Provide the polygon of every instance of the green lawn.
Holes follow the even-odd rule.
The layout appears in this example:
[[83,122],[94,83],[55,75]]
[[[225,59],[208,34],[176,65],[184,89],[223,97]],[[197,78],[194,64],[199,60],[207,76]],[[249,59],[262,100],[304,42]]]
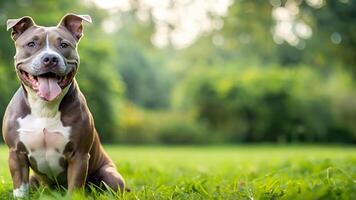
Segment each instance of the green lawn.
[[[241,145],[239,146],[197,147],[167,147],[155,146],[151,147],[133,146],[126,147],[106,146],[107,151],[115,161],[120,171],[126,179],[128,185],[132,191],[119,197],[125,199],[266,199],[356,199],[356,147],[328,146],[279,146],[269,145],[249,146]],[[66,196],[64,192],[51,191],[45,188],[31,192],[32,199],[116,199],[119,195],[106,192],[92,191],[85,194],[76,194],[72,196]],[[0,199],[8,199],[11,195],[11,181],[7,167],[7,148],[0,146]]]

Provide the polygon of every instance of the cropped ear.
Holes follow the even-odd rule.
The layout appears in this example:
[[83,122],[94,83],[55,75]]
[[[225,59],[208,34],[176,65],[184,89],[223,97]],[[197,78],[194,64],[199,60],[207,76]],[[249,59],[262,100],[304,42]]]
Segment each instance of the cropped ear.
[[19,36],[23,33],[29,28],[35,24],[32,18],[28,16],[24,16],[24,17],[16,19],[8,19],[7,22],[7,30],[11,29],[12,27],[12,34],[11,32],[12,38],[15,42]]
[[73,36],[78,42],[83,35],[83,27],[82,22],[83,20],[87,22],[92,23],[92,20],[90,16],[88,15],[78,15],[70,13],[68,14],[66,14],[61,20],[58,26],[62,26],[66,28]]

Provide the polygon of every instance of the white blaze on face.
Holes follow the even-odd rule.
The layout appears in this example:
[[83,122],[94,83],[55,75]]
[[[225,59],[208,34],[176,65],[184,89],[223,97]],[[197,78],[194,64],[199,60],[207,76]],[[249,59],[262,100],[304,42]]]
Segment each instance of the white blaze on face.
[[40,70],[42,66],[42,59],[45,54],[49,54],[56,55],[58,58],[58,65],[59,71],[64,72],[65,72],[66,68],[65,62],[63,58],[58,52],[51,48],[51,46],[49,40],[49,35],[47,34],[46,33],[45,44],[43,48],[39,54],[33,59],[31,63],[31,67],[33,71],[40,71]]
[[50,54],[54,54],[58,56],[59,57],[61,56],[55,51],[50,48],[49,37],[47,33],[46,35],[45,52]]
[[[37,95],[44,99],[48,101],[52,101],[59,96],[62,91],[61,87],[59,86],[58,81],[55,77],[48,77],[38,76],[38,91]],[[58,68],[64,67],[64,69],[61,69],[65,71],[65,67],[63,59],[60,54],[50,48],[49,37],[47,33],[46,37],[45,48],[42,53],[39,54],[36,59],[40,59],[41,63],[44,56],[54,56],[58,58]],[[42,67],[42,64],[40,63],[39,66]]]
[[56,55],[59,59],[58,67],[59,65],[59,67],[63,67],[65,68],[64,60],[63,59],[61,55],[55,51],[50,47],[49,37],[47,33],[46,36],[46,40],[44,53]]
[[46,51],[51,51],[50,47],[49,46],[48,34],[46,34]]
[[19,188],[15,188],[13,191],[13,196],[16,198],[23,198],[28,196],[29,192],[29,187],[28,183],[22,183],[20,187]]

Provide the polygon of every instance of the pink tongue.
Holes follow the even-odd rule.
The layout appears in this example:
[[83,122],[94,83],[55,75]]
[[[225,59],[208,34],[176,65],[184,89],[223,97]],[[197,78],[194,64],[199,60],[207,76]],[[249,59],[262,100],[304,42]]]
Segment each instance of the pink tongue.
[[57,82],[58,81],[54,78],[38,77],[39,88],[38,95],[48,101],[51,101],[58,97],[61,92],[61,89]]

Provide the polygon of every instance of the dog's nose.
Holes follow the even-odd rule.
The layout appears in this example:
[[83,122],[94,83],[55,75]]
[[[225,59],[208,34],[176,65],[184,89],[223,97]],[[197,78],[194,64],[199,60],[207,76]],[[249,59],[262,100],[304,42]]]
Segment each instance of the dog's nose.
[[53,54],[45,54],[42,58],[42,64],[47,67],[53,67],[58,65],[59,59],[57,55]]

